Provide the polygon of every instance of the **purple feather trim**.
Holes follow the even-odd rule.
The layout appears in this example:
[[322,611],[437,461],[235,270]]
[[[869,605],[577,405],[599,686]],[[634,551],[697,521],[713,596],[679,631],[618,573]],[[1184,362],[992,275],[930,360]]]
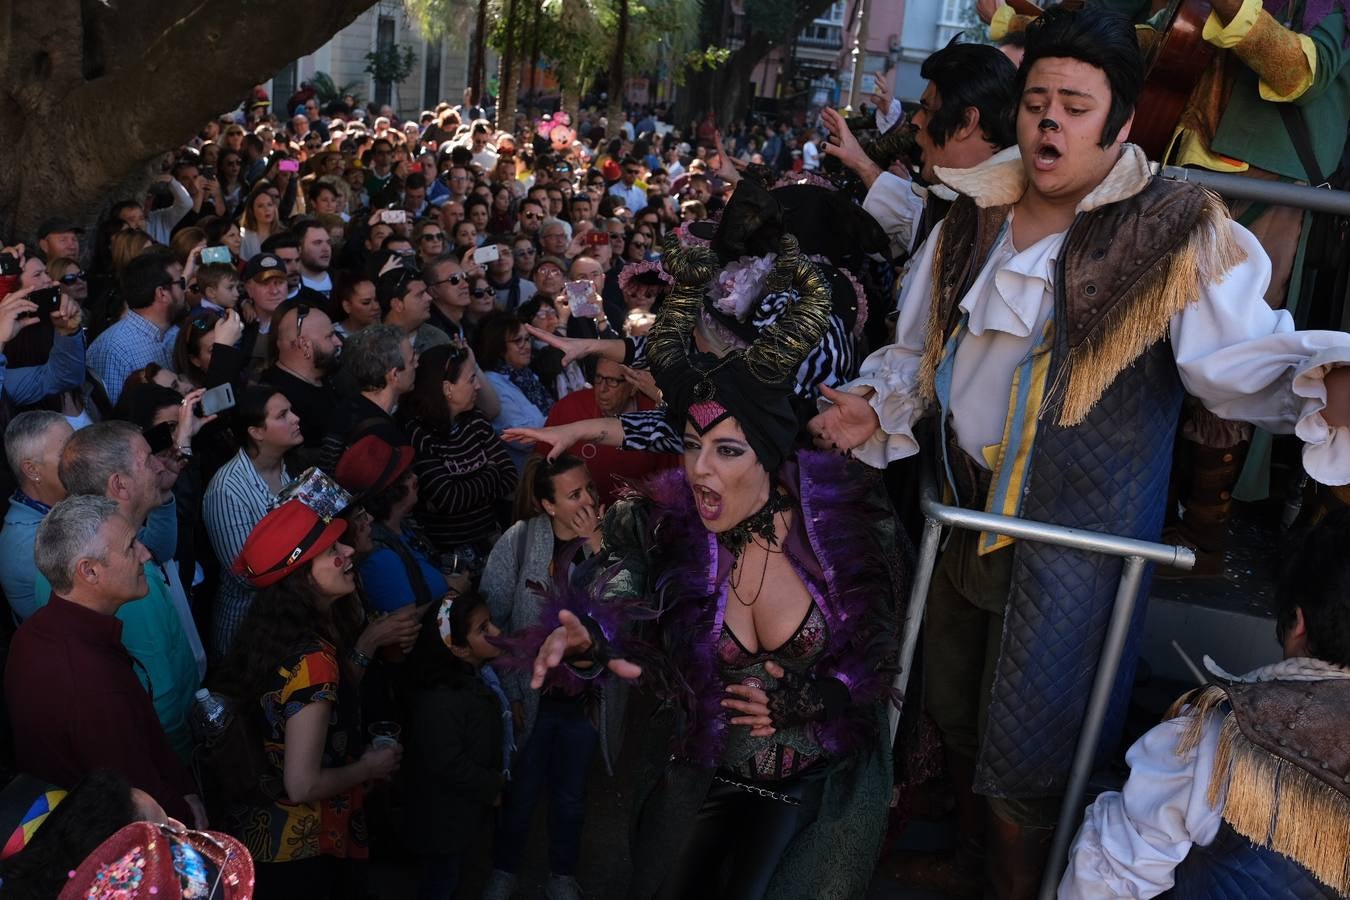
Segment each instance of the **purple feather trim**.
[[[616,653],[644,665],[643,683],[655,688],[682,711],[685,726],[671,747],[676,756],[701,766],[720,766],[726,739],[726,715],[721,705],[725,690],[715,649],[722,630],[731,560],[699,518],[682,468],[656,475],[637,489],[650,506],[647,528],[660,572],[650,594],[639,602],[620,603],[600,600],[619,567],[605,571],[587,591],[565,584],[545,593],[539,625],[498,641],[509,650],[506,665],[527,669],[563,609],[592,616],[611,639]],[[782,469],[780,481],[800,504],[802,523],[813,559],[803,561],[824,590],[814,590],[828,623],[829,643],[815,670],[822,677],[834,677],[850,687],[851,709],[839,718],[815,726],[816,739],[833,756],[845,755],[875,735],[874,703],[889,697],[895,644],[895,615],[884,621],[871,613],[877,591],[898,591],[904,586],[892,584],[883,549],[876,544],[870,492],[876,487],[855,468],[857,464],[830,454],[803,451]],[[634,620],[656,618],[654,645],[632,639]],[[579,690],[586,683],[568,671],[551,681],[566,690]]]
[[[564,610],[593,619],[610,643],[611,656],[635,657],[638,662],[652,655],[651,651],[632,638],[630,625],[635,621],[651,617],[650,611],[636,603],[609,602],[602,599],[605,588],[617,573],[619,567],[614,567],[599,574],[589,587],[579,587],[570,583],[543,585],[532,582],[528,586],[541,597],[539,620],[533,625],[512,634],[496,637],[492,642],[504,652],[493,664],[497,667],[529,672],[532,668],[535,658],[544,641],[558,626],[560,613]],[[589,683],[565,665],[549,673],[545,681],[544,689],[555,688],[571,695],[579,694]]]

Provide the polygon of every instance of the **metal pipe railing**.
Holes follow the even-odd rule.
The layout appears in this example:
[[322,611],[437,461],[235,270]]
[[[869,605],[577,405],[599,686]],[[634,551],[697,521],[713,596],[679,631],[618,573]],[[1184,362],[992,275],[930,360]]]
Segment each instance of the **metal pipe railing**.
[[1325,187],[1303,185],[1280,181],[1210,171],[1205,169],[1189,168],[1150,163],[1152,171],[1164,179],[1192,183],[1209,189],[1229,199],[1242,200],[1303,209],[1315,212],[1350,216],[1350,191],[1333,190]]
[[[920,506],[925,522],[917,566],[904,621],[894,690],[902,697],[908,683],[943,527],[986,532],[1124,558],[1124,565],[1087,706],[1039,896],[1041,900],[1053,900],[1081,808],[1116,675],[1132,619],[1145,564],[1149,562],[1190,570],[1195,564],[1194,552],[1184,548],[940,504],[932,479],[924,479]],[[890,710],[892,740],[898,724],[898,710]]]

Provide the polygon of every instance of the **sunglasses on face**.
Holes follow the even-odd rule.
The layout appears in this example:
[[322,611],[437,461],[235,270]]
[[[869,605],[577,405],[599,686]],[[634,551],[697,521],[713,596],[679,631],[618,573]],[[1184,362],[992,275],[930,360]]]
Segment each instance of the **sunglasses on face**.
[[87,281],[87,275],[85,271],[81,270],[80,271],[69,273],[60,277],[59,282],[66,285],[72,285],[79,281]]
[[481,299],[495,293],[491,289],[476,288],[471,291],[472,298]]
[[428,288],[441,284],[449,284],[452,286],[456,286],[468,279],[463,273],[454,273],[444,279],[427,283]]
[[648,249],[651,245],[644,241],[635,240],[630,243],[630,245],[633,249],[644,250]]
[[445,238],[445,234],[441,232],[430,233],[432,232],[426,232],[419,237],[423,241],[443,241]]
[[532,256],[536,255],[537,251],[533,247],[529,248],[524,248],[513,250],[513,256],[520,258]]
[[161,287],[170,288],[176,286],[182,290],[186,290],[187,283],[184,277],[181,276],[176,279],[172,279],[162,283]]

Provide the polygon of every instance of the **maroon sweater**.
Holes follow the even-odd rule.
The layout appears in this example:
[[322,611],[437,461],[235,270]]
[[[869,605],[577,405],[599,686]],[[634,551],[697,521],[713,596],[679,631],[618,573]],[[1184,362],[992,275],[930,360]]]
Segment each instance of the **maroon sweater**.
[[173,818],[192,822],[184,797],[197,791],[190,773],[168,744],[150,697],[136,677],[133,660],[121,643],[122,622],[52,594],[50,602],[22,624],[14,636],[4,674],[5,695],[10,714],[19,770],[69,789],[93,769],[106,768],[120,772],[134,786],[153,796]]

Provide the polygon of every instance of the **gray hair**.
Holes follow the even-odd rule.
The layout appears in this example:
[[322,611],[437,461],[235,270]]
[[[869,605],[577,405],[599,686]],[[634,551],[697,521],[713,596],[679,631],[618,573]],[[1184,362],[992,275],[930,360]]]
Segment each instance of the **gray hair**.
[[22,466],[24,461],[37,458],[41,452],[41,444],[45,439],[48,430],[58,424],[63,424],[68,422],[62,414],[48,410],[31,410],[17,415],[11,420],[4,433],[5,453],[10,469],[21,486],[24,481]]
[[69,495],[90,495],[105,496],[109,480],[114,474],[128,474],[132,469],[132,439],[141,435],[141,431],[129,422],[118,420],[107,420],[76,431],[63,449],[59,466],[59,476]]
[[444,272],[442,267],[446,264],[453,264],[457,270],[462,271],[462,262],[452,254],[445,253],[423,266],[422,273],[426,281],[440,281]]
[[62,594],[70,591],[73,585],[75,568],[81,560],[90,559],[106,561],[108,549],[106,545],[98,546],[97,536],[104,523],[121,512],[116,502],[103,496],[84,495],[69,497],[54,505],[37,528],[33,553],[37,568],[50,584],[54,593]]
[[543,237],[547,229],[556,226],[561,226],[568,241],[572,239],[572,229],[569,223],[561,219],[553,217],[547,217],[540,223],[539,235]]
[[343,365],[350,371],[359,391],[376,391],[386,387],[386,373],[391,369],[403,368],[404,362],[401,346],[408,338],[402,327],[386,324],[378,324],[363,329],[348,339],[343,348]]

